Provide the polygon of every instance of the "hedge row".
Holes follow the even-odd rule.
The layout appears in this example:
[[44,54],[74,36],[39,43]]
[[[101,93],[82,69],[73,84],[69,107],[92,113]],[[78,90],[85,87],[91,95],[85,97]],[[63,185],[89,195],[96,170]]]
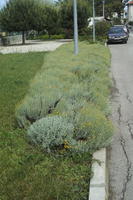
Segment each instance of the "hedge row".
[[50,35],[50,36],[46,34],[44,35],[40,35],[36,36],[32,35],[27,38],[33,40],[39,40],[37,39],[42,40],[52,40],[65,39],[65,35],[61,34],[57,35]]
[[109,110],[108,104],[109,94],[109,89],[111,85],[109,77],[110,55],[109,50],[105,47],[101,45],[91,45],[84,43],[79,43],[80,52],[78,56],[73,55],[73,45],[69,44],[65,45],[53,52],[48,54],[45,62],[41,69],[37,74],[32,82],[28,93],[21,103],[17,106],[16,115],[17,122],[21,128],[28,128],[28,137],[34,144],[39,145],[44,149],[48,151],[59,149],[68,149],[74,151],[86,151],[95,150],[108,145],[113,131],[111,123],[108,118]]

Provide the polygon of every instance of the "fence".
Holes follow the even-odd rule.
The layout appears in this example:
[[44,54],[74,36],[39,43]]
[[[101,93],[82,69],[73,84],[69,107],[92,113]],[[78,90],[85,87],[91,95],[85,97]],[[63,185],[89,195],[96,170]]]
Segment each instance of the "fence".
[[0,45],[3,46],[9,45],[20,44],[22,43],[22,35],[17,35],[15,36],[8,36],[0,38]]

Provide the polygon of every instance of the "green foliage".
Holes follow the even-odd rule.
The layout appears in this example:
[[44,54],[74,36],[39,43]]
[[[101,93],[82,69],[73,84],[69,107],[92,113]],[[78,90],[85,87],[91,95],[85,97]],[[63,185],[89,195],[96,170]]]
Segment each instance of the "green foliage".
[[[116,1],[112,0],[107,0],[109,1],[105,1],[105,17],[109,17],[112,18],[114,12],[116,12],[120,18],[122,12],[123,12],[124,5],[121,0],[114,0]],[[103,6],[102,1],[96,0],[95,1],[95,6],[96,12],[96,16],[102,16],[103,14]]]
[[18,123],[21,128],[24,127],[28,127],[26,126],[33,122],[49,114],[53,111],[64,95],[65,91],[67,91],[71,86],[74,82],[78,82],[76,77],[73,73],[65,71],[59,69],[53,70],[51,69],[47,69],[43,74],[43,70],[37,74],[37,75],[31,85],[31,89],[29,92],[29,97],[28,94],[21,104],[17,106],[16,114],[17,120]]
[[67,122],[67,120],[59,116],[52,116],[54,117],[49,117],[43,118],[39,120],[32,125],[30,127],[28,130],[28,136],[31,142],[42,147],[42,149],[46,150],[50,153],[51,149],[62,148],[66,141],[71,145],[73,134],[74,129],[73,124]]
[[63,39],[65,38],[65,35],[61,34],[57,35],[50,35],[50,36],[46,34],[44,35],[35,36],[33,37],[34,36],[29,37],[29,39],[33,39],[37,40],[35,39],[46,40],[50,40]]
[[51,35],[51,37],[49,38],[54,39],[65,39],[65,35],[61,34],[59,35]]
[[54,155],[46,154],[28,144],[25,138],[26,138],[25,134],[19,131],[7,132],[0,132],[0,156],[1,160],[0,165],[0,172],[1,176],[0,181],[0,199],[5,200],[9,200],[16,199],[14,200],[27,199],[33,199],[38,200],[43,199],[47,200],[52,199],[56,199],[65,200],[63,199],[72,200],[83,200],[87,198],[88,194],[88,183],[91,176],[91,169],[90,171],[91,163],[91,154],[85,153],[80,155],[70,154],[63,155],[62,153]]
[[110,135],[112,134],[113,128],[112,130],[112,125],[108,119],[106,119],[105,115],[100,111],[99,110],[96,106],[92,104],[89,104],[80,109],[75,118],[75,122],[76,126],[75,135],[76,139],[81,140],[86,140],[89,142],[84,145],[87,145],[89,150],[99,149],[108,145],[110,141]]
[[42,35],[34,37],[34,39],[47,40],[51,39],[49,37],[49,35],[45,34],[47,35]]
[[[60,21],[58,8],[57,10],[55,6],[46,4],[44,7],[45,18],[43,23],[45,23],[45,29],[46,29],[49,36],[56,34],[60,34]],[[42,30],[44,30],[43,28]]]
[[129,25],[133,26],[133,22],[131,21],[129,21]]
[[113,18],[112,23],[113,21],[113,25],[118,25],[122,24],[121,19],[119,18]]
[[[39,130],[43,133],[48,132],[46,127],[45,121],[46,119],[50,120],[60,117],[67,120],[68,122],[73,124],[74,130],[74,134],[72,134],[71,142],[67,141],[70,147],[69,149],[73,152],[84,152],[95,149],[95,150],[107,145],[112,133],[112,128],[107,119],[109,112],[108,100],[109,94],[109,89],[111,85],[109,79],[109,73],[108,69],[110,62],[110,55],[108,49],[100,45],[91,45],[84,43],[79,44],[81,51],[78,57],[75,57],[72,53],[73,46],[70,44],[63,46],[47,56],[46,61],[40,71],[35,77],[31,85],[31,87],[27,95],[18,107],[16,111],[16,115],[19,126],[27,128],[31,123],[36,122],[31,126],[34,130],[34,125],[38,127],[39,123],[39,129],[35,132],[35,136],[39,134]],[[94,120],[91,129],[86,125],[86,129],[82,128],[82,124],[85,120],[84,117],[91,121],[91,115]],[[54,131],[57,128],[51,126],[51,131],[54,136]],[[34,137],[34,143],[38,144],[37,137]],[[47,143],[49,144],[46,139],[44,147],[48,147]],[[85,144],[81,141],[85,139]],[[60,59],[60,63],[56,61]],[[92,105],[93,109],[89,109]],[[81,138],[77,136],[81,134]],[[95,134],[95,138],[91,136]],[[52,140],[51,135],[49,140]],[[86,123],[90,123],[87,120]],[[83,110],[87,113],[81,111]],[[43,120],[38,120],[43,118]]]
[[[71,54],[72,50],[72,45],[67,45],[63,47],[48,55],[47,60],[41,70],[36,76],[31,84],[31,88],[29,91],[29,93],[23,101],[18,107],[16,113],[17,120],[22,126],[20,127],[26,127],[28,124],[33,122],[40,118],[44,117],[54,111],[59,102],[65,98],[70,99],[71,92],[75,92],[78,100],[78,96],[85,97],[86,95],[86,99],[91,101],[99,99],[100,104],[100,98],[97,98],[98,92],[102,99],[102,96],[107,98],[108,94],[107,90],[109,85],[108,74],[109,56],[108,51],[103,47],[99,45],[95,45],[89,46],[90,48],[90,53],[87,45],[83,43],[81,45],[82,50],[81,54],[76,58]],[[61,62],[57,62],[59,56]],[[101,101],[104,104],[106,104],[106,98],[105,101]],[[80,85],[77,83],[84,81]],[[91,49],[93,49],[92,51],[98,53],[92,53]],[[63,52],[66,52],[64,57]],[[102,110],[104,108],[101,106]],[[97,57],[97,59],[94,58]]]
[[59,24],[59,20],[58,11],[54,5],[46,3],[40,0],[9,0],[4,8],[1,10],[0,15],[0,23],[3,30],[10,32],[15,32],[13,31],[22,32],[23,34],[23,43],[25,42],[25,38],[24,35],[26,31],[34,30],[39,31],[37,32],[43,31],[47,32],[49,36],[52,34],[60,33],[58,32],[60,28]]
[[[106,41],[107,37],[107,34],[111,26],[111,23],[106,21],[100,21],[102,22],[98,22],[95,24],[96,38],[97,41]],[[80,38],[81,40],[85,39],[83,40],[87,40],[91,41],[93,38],[93,27],[89,27],[89,28],[82,29],[81,33],[80,34]]]
[[23,98],[28,90],[29,82],[42,65],[46,57],[44,53],[29,53],[25,54],[18,54],[0,55],[0,126],[0,195],[0,200],[14,200],[27,199],[38,200],[42,199],[49,200],[57,199],[64,200],[64,199],[71,200],[83,200],[87,198],[88,194],[88,185],[91,175],[91,163],[92,157],[90,153],[76,154],[65,151],[54,154],[46,154],[27,142],[27,135],[24,130],[17,130],[14,126],[14,114],[15,104]]
[[[59,8],[60,16],[61,26],[64,30],[66,35],[66,38],[71,38],[73,35],[73,1],[69,0],[64,0],[66,1],[60,1],[62,2],[58,4]],[[78,0],[77,6],[78,5],[77,9],[78,15],[78,25],[79,31],[83,28],[87,26],[87,20],[90,16],[91,8],[86,0]]]
[[41,1],[31,0],[9,0],[9,2],[7,2],[5,7],[1,10],[0,15],[0,23],[3,30],[10,32],[16,31],[18,32],[22,31],[23,35],[23,43],[25,43],[24,33],[27,31],[34,29],[35,26],[37,29],[38,23],[40,27],[42,25],[40,24],[43,19],[41,15],[42,13],[41,5]]
[[[44,90],[45,94],[37,93],[39,94],[34,95],[34,98],[30,97],[25,98],[24,101],[19,105],[18,103],[18,107],[16,112],[17,120],[18,123],[21,128],[26,128],[29,124],[34,122],[39,119],[46,116],[46,115],[51,113],[60,100],[61,98],[61,91],[60,93],[59,89],[51,90],[48,89],[50,88],[45,88],[44,86]],[[39,87],[39,84],[38,85]]]
[[105,21],[101,22],[97,22],[96,25],[96,35],[98,36],[107,37],[107,34],[111,26],[112,25],[108,22]]

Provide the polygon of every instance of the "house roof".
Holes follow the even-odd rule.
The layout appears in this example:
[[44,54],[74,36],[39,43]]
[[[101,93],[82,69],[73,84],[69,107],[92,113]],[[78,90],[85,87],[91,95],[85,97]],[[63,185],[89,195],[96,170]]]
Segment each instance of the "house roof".
[[133,5],[133,1],[129,1],[128,3],[127,1],[127,5]]

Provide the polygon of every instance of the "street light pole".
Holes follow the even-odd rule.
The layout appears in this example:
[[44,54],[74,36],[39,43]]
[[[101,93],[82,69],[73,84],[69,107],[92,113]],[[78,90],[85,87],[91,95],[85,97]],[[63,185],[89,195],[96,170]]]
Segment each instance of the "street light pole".
[[103,0],[103,16],[105,19],[105,0]]
[[78,27],[77,12],[77,0],[73,0],[73,4],[74,16],[74,54],[77,55],[79,51],[78,48]]
[[93,0],[93,41],[94,43],[96,39],[95,28],[95,1]]

